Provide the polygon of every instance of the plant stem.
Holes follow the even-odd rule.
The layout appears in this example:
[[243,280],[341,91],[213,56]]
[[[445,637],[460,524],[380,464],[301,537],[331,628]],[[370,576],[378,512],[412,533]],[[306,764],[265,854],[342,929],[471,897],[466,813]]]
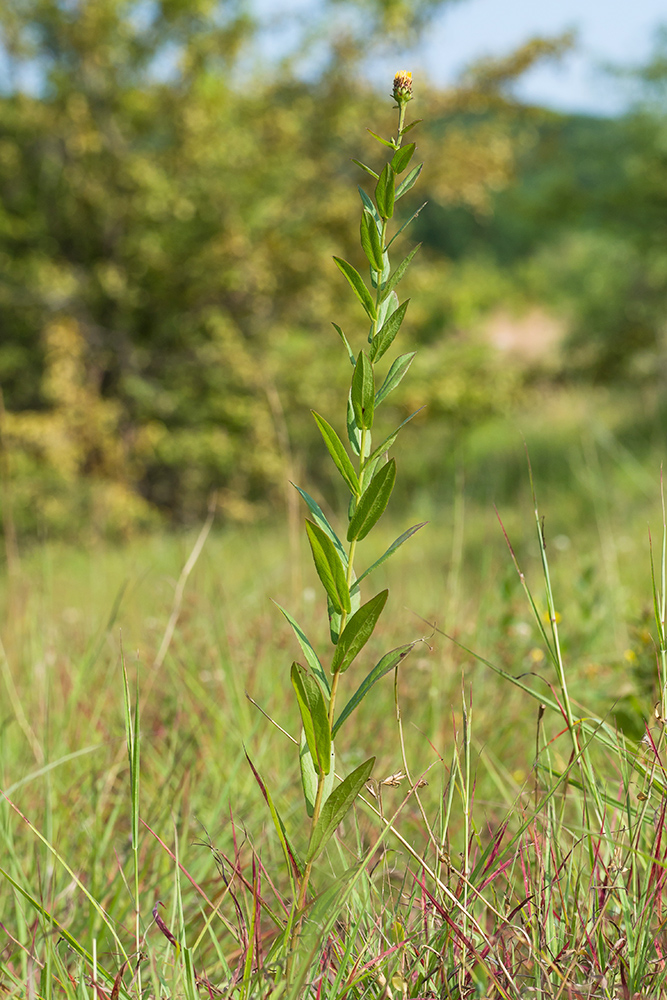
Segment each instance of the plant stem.
[[[292,916],[295,920],[289,939],[286,975],[288,983],[290,982],[296,950],[300,935],[308,887],[312,870],[312,862],[308,862],[298,886],[298,890],[292,911]],[[364,489],[366,451],[371,442],[368,428],[362,428],[361,433],[359,453],[359,474],[360,496]],[[321,769],[318,773],[318,785],[310,825],[311,837],[320,816],[324,788],[325,776]],[[382,295],[381,280],[383,272],[374,272],[376,276],[375,317],[372,321],[370,336],[371,344],[378,331],[378,323],[377,314],[381,303]],[[329,729],[333,730],[336,699],[341,670],[337,670],[333,676],[328,708]],[[357,540],[353,538],[349,547],[346,574],[346,582],[349,590],[352,586],[354,578],[354,558],[356,550]],[[406,103],[401,101],[398,104],[399,111],[398,132],[396,142],[396,149],[401,146],[401,133],[404,124]],[[382,250],[384,254],[387,234],[387,219],[383,219],[380,237]],[[340,618],[339,635],[343,632],[348,620],[348,612],[343,611]],[[374,366],[371,360],[372,370]]]
[[401,134],[404,126],[405,114],[407,105],[406,102],[401,101],[398,102],[399,112],[399,116],[397,136],[396,143],[397,147],[401,147],[402,136]]

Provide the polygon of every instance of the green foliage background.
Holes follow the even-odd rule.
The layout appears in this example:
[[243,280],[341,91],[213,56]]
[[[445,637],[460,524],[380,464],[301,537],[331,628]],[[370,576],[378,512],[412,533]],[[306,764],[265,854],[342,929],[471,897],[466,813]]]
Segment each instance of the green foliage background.
[[[201,515],[213,490],[227,519],[253,521],[281,504],[298,455],[325,495],[331,486],[307,412],[314,398],[323,413],[341,390],[333,316],[349,329],[359,321],[331,259],[334,253],[364,267],[350,221],[358,212],[354,184],[365,179],[350,158],[373,159],[372,138],[349,123],[377,124],[378,96],[362,81],[361,64],[372,45],[422,29],[441,2],[324,3],[303,46],[323,45],[319,71],[304,79],[297,52],[282,64],[262,67],[257,55],[258,26],[247,7],[232,0],[167,0],[149,7],[131,0],[11,0],[0,13],[8,83],[0,97],[0,379],[2,389],[3,501],[22,533],[80,535],[84,525],[118,536],[165,519],[187,522]],[[429,200],[416,225],[424,244],[420,266],[405,284],[414,301],[408,334],[420,349],[408,397],[397,395],[397,418],[426,403],[423,418],[456,454],[468,429],[510,409],[555,376],[502,360],[477,334],[480,318],[500,304],[520,310],[537,301],[565,314],[572,342],[556,378],[585,377],[607,382],[629,373],[656,381],[667,285],[667,264],[659,220],[665,198],[663,117],[654,106],[611,123],[567,118],[519,106],[512,98],[511,83],[537,59],[557,55],[568,42],[537,39],[506,60],[479,64],[454,91],[437,92],[417,82],[420,115],[426,120],[418,150],[428,165],[421,194],[405,198],[406,217]],[[407,466],[409,491],[430,475],[428,450]],[[655,90],[660,80],[658,55],[644,81]],[[20,86],[27,66],[39,84]]]

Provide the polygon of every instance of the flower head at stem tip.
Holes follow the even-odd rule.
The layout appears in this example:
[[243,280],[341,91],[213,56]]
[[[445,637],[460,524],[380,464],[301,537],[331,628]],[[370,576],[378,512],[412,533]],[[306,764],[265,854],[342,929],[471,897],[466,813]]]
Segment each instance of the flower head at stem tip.
[[410,71],[402,70],[395,74],[393,85],[393,96],[399,105],[405,104],[413,98],[412,90],[412,74]]

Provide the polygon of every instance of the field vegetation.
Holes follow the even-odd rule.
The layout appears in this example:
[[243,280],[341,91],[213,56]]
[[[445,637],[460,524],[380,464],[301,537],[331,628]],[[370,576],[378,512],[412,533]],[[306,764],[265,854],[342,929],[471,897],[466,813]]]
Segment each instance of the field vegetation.
[[[666,877],[667,549],[663,494],[666,316],[664,46],[659,36],[651,64],[626,75],[638,101],[616,120],[560,115],[517,103],[511,85],[533,62],[562,54],[570,39],[535,39],[505,59],[481,62],[448,92],[417,87],[415,142],[424,177],[394,206],[388,190],[406,171],[390,102],[362,81],[363,58],[390,37],[418,37],[439,3],[373,0],[348,6],[347,34],[337,30],[336,4],[322,5],[322,22],[284,62],[257,69],[261,28],[242,5],[194,0],[156,5],[49,1],[0,9],[7,78],[0,100],[0,504],[4,558],[0,587],[0,998],[239,997],[406,1000],[452,998],[648,998],[667,996]],[[393,339],[378,317],[390,273],[418,239],[423,247],[399,289],[411,302],[399,349],[418,356],[377,417],[386,434],[417,410],[393,448],[399,472],[389,508],[365,539],[359,514],[367,491],[392,492],[393,461],[364,462],[377,341]],[[411,647],[373,687],[336,739],[334,792],[319,751],[331,742],[336,686],[320,684],[303,635],[324,660],[334,638],[333,675],[349,695],[388,651]],[[375,571],[361,613],[388,588],[390,608],[375,617],[358,660],[340,656],[356,616],[353,559],[358,539],[368,567],[411,525],[428,522]],[[504,354],[488,338],[494,319],[538,312],[563,330],[559,344]],[[354,337],[349,468],[307,411],[313,406],[341,427],[351,371],[331,318]],[[328,521],[347,539],[342,584],[326,574]],[[320,816],[373,758],[375,766],[328,829]],[[385,169],[365,125],[397,137]],[[386,259],[387,235],[415,215],[397,256]],[[371,264],[371,299],[345,284]],[[362,301],[371,321],[370,347],[359,335]],[[316,42],[322,54],[316,74],[302,60]],[[375,164],[384,180],[370,179],[352,158]],[[303,628],[299,643],[278,602]],[[311,492],[305,508],[290,479]]]

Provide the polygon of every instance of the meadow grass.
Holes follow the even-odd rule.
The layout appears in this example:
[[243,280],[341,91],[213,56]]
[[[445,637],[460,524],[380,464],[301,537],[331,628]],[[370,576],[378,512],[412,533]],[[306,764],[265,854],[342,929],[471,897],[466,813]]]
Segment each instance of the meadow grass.
[[[665,855],[661,725],[653,715],[660,698],[646,526],[650,515],[659,564],[661,533],[658,487],[652,505],[638,473],[600,451],[578,484],[547,484],[544,512],[557,625],[575,726],[569,731],[562,713],[539,705],[564,700],[547,647],[554,644],[529,493],[499,514],[534,594],[538,615],[534,620],[493,509],[458,493],[396,557],[390,571],[395,610],[369,642],[369,659],[386,648],[421,639],[396,678],[386,677],[357,711],[352,742],[341,753],[347,769],[376,754],[375,781],[329,848],[303,934],[304,956],[292,993],[316,996],[660,996],[664,983],[662,893]],[[271,950],[290,895],[283,858],[265,803],[243,755],[246,747],[290,828],[299,830],[298,769],[289,737],[299,736],[298,711],[286,701],[285,664],[292,655],[293,635],[269,599],[289,593],[304,629],[326,642],[327,625],[314,599],[315,573],[302,551],[295,581],[286,529],[279,525],[211,532],[185,586],[176,627],[161,667],[154,668],[173,609],[178,580],[197,533],[140,538],[128,546],[77,549],[46,543],[23,552],[19,579],[3,580],[1,780],[3,792],[2,991],[13,996],[140,996],[280,995],[285,987]],[[461,647],[536,690],[536,700]],[[403,523],[384,525],[374,543],[380,553]],[[622,703],[627,739],[615,735],[613,714]],[[245,692],[289,735],[269,727]],[[574,500],[589,516],[568,517]]]

